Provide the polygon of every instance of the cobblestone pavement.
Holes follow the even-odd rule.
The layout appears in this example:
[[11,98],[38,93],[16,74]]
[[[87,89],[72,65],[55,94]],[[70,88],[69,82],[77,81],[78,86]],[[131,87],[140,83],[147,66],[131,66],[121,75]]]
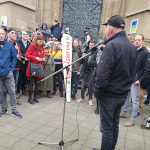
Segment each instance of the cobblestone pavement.
[[[58,143],[61,139],[62,118],[63,114],[64,102],[63,98],[59,97],[58,93],[52,98],[43,97],[39,99],[40,103],[32,105],[27,102],[27,97],[22,95],[21,94],[20,101],[23,104],[18,106],[18,111],[22,114],[23,118],[21,119],[17,119],[11,116],[10,103],[8,106],[9,113],[3,117],[0,117],[0,150],[61,150],[61,147],[58,145],[39,145],[38,142],[47,142]],[[66,108],[65,121],[63,141],[65,142],[79,138],[78,141],[72,144],[68,143],[64,145],[64,150],[92,150],[93,146],[94,147],[100,148],[101,139],[101,135],[99,131],[99,115],[95,115],[96,102],[94,99],[94,106],[89,106],[86,98],[86,102],[80,104],[78,108],[78,105],[75,100],[70,103],[66,103]],[[124,127],[123,124],[127,122],[131,113],[131,106],[130,106],[127,119],[120,119],[120,129],[118,141],[116,148],[116,150],[150,150],[150,129],[141,129],[141,124],[146,124],[144,117],[150,115],[150,105],[147,106],[143,105],[143,111],[140,116],[136,120],[136,125],[132,127]],[[78,133],[76,118],[77,108],[78,110],[78,115],[77,120],[78,120],[79,134]],[[77,98],[78,100],[80,93],[80,89],[78,92]],[[9,102],[9,96],[8,99]]]

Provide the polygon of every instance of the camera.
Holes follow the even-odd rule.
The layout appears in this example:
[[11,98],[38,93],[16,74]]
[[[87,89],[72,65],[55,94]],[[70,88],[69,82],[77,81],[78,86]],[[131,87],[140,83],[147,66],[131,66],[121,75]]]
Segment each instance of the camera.
[[25,61],[25,57],[24,57],[20,55],[19,54],[19,59],[20,57],[21,61]]

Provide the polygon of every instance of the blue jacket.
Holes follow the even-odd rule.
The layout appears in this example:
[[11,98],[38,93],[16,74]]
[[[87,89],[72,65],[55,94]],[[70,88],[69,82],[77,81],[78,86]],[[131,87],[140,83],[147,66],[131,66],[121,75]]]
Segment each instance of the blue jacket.
[[0,41],[0,47],[1,45],[0,52],[0,77],[3,77],[9,74],[10,71],[14,72],[17,61],[17,57],[15,49],[13,45],[5,39],[3,40],[5,41]]
[[50,26],[52,27],[50,28],[52,33],[56,39],[60,40],[61,38],[61,34],[62,30],[61,26],[60,28],[58,23],[57,25],[53,26],[55,25]]

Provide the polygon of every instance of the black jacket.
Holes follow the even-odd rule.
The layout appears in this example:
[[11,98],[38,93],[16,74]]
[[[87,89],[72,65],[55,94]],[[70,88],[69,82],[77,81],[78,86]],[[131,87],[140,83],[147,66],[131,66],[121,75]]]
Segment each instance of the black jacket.
[[[17,42],[20,46],[21,53],[24,58],[30,44],[29,40],[28,42],[27,40],[27,47],[25,48],[23,43],[22,40],[18,40]],[[23,61],[19,62],[19,67],[21,71],[26,71],[27,65],[28,65],[28,61],[26,61],[24,65],[22,62]]]
[[145,83],[149,80],[146,80],[150,78],[150,54],[147,50],[146,47],[142,46],[144,47],[142,47],[138,50],[137,51],[137,57],[136,62],[134,75],[133,82],[137,81],[138,80],[139,80],[142,88],[146,89],[146,85],[144,85],[148,83]]
[[127,39],[125,31],[120,31],[122,32],[119,32],[113,36],[106,42],[106,46],[103,51],[100,61],[97,67],[96,74],[95,85],[94,92],[96,97],[98,97],[102,95],[108,95],[114,97],[126,98],[128,92],[131,86],[132,82],[133,73],[136,61],[136,49],[134,45]]

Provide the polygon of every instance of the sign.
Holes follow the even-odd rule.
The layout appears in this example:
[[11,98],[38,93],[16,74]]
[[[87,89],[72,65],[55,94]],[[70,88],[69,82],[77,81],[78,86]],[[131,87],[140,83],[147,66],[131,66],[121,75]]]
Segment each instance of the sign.
[[138,23],[138,19],[134,19],[136,20],[132,20],[131,23],[130,30],[130,34],[136,33]]
[[[63,34],[63,36],[61,40],[62,44],[62,51],[63,67],[64,67],[72,63],[72,38],[71,36],[67,34]],[[71,80],[72,66],[69,66],[68,74],[67,76],[67,72],[65,68],[64,71],[64,81],[66,89],[66,98],[67,102],[71,102]],[[67,79],[67,86],[66,83],[66,77]]]
[[7,16],[1,16],[1,25],[3,26],[7,26]]

